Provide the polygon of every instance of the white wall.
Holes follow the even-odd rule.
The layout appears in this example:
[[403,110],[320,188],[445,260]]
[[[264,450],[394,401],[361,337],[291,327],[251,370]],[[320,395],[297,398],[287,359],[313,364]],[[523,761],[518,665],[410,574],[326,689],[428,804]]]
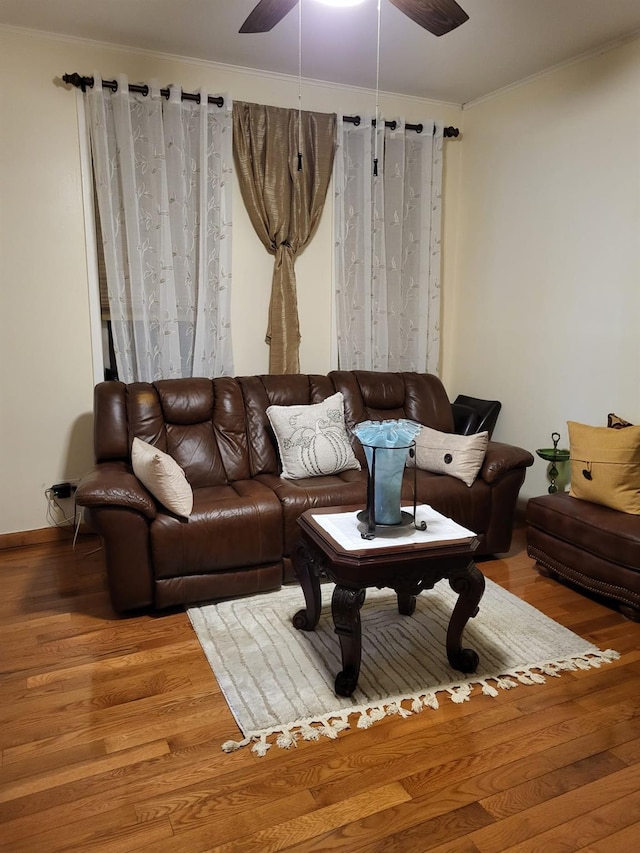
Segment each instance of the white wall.
[[[96,69],[107,80],[124,71],[132,82],[156,80],[162,85],[173,82],[192,92],[202,85],[212,93],[228,93],[233,99],[297,107],[298,81],[104,46],[76,40],[63,40],[0,27],[0,484],[0,534],[41,528],[47,525],[44,489],[54,483],[79,477],[92,463],[92,369],[88,294],[75,91],[68,91],[59,79],[64,72],[90,74]],[[268,352],[264,340],[273,262],[252,230],[236,184],[234,202],[233,300],[232,304],[235,374],[252,374],[268,371]],[[332,236],[330,202],[315,238],[297,263],[302,371],[323,373],[330,369]],[[456,194],[459,180],[460,140],[446,143],[444,189],[446,197],[443,233],[443,303],[446,299],[455,251]],[[303,108],[348,114],[374,112],[374,93],[310,84],[303,87]],[[458,107],[382,94],[381,109],[386,116],[402,114],[410,121],[432,118],[457,126],[462,115]],[[442,359],[447,370],[446,317]]]
[[[502,400],[503,406],[494,438],[534,449],[551,446],[551,432],[561,433],[561,446],[567,446],[567,419],[604,426],[609,411],[640,424],[640,60],[640,39],[603,54],[570,65],[465,109],[456,284],[450,291],[448,306],[449,337],[448,391]],[[537,458],[520,495],[523,499],[547,491],[546,463]]]

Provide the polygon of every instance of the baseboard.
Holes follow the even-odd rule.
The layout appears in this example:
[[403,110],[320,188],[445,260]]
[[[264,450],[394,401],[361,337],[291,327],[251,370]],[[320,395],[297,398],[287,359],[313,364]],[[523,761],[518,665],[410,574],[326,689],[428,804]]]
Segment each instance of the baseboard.
[[[10,533],[0,534],[0,551],[18,548],[27,546],[59,541],[72,541],[75,531],[74,527],[68,527],[49,527],[38,529]],[[93,533],[87,525],[82,523],[77,535],[87,535]]]

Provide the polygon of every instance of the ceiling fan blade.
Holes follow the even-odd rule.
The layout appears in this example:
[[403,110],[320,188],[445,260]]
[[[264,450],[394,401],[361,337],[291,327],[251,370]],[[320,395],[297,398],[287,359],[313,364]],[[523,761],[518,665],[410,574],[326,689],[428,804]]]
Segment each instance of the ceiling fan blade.
[[415,22],[436,36],[441,36],[453,30],[469,19],[467,13],[453,0],[389,0],[392,4]]
[[239,31],[241,33],[260,33],[269,31],[285,17],[297,4],[298,0],[260,0],[245,21]]

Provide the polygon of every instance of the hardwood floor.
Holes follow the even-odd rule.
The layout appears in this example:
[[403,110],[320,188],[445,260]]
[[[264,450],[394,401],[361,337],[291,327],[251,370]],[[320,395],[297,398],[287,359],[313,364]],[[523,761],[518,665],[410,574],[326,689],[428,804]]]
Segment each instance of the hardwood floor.
[[42,851],[150,851],[240,851],[246,853],[276,851],[384,851],[388,853],[491,853],[495,851],[574,851],[614,853],[636,849],[640,835],[640,625],[626,620],[614,610],[537,574],[525,552],[523,530],[518,530],[509,556],[479,564],[486,575],[601,648],[616,648],[621,658],[598,669],[578,670],[535,686],[520,686],[492,698],[477,694],[461,705],[443,701],[439,709],[406,718],[389,717],[367,730],[344,731],[335,741],[303,742],[287,752],[274,746],[263,759],[244,749],[225,755],[219,744],[240,735],[183,611],[118,619],[109,608],[98,540],[83,536],[73,551],[69,542],[42,544],[0,553],[0,850],[15,853]]

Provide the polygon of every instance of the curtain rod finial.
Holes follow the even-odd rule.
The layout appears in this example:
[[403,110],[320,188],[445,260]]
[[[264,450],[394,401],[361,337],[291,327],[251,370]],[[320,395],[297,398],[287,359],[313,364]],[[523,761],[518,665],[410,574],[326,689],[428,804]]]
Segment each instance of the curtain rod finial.
[[86,87],[92,88],[94,84],[94,77],[86,77],[75,72],[71,74],[64,74],[62,77],[63,82],[71,85],[77,88],[80,88],[83,93],[86,93]]

